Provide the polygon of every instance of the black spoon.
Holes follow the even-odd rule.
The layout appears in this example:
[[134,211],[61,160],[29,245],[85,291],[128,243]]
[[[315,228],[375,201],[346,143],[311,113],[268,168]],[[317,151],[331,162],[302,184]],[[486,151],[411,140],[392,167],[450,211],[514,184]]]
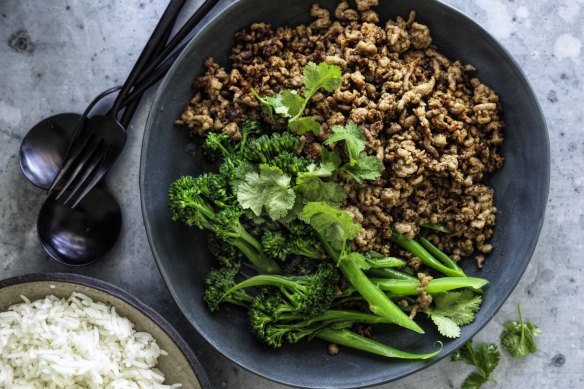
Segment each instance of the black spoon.
[[37,234],[43,247],[50,257],[64,264],[73,266],[86,265],[96,261],[113,247],[121,231],[122,217],[120,206],[114,196],[101,185],[96,187],[73,209],[54,198],[55,194],[51,194],[40,210],[37,222]]
[[120,87],[114,87],[103,92],[90,103],[83,114],[65,113],[52,116],[43,120],[35,125],[25,136],[20,144],[19,159],[21,169],[25,177],[34,185],[42,189],[48,189],[64,164],[68,149],[75,134],[84,123],[86,118],[97,103],[110,94],[120,89]]
[[34,185],[42,189],[48,189],[63,165],[66,154],[77,125],[83,116],[75,113],[63,113],[45,119],[35,125],[26,135],[23,139],[20,147],[19,160],[21,169],[25,177]]

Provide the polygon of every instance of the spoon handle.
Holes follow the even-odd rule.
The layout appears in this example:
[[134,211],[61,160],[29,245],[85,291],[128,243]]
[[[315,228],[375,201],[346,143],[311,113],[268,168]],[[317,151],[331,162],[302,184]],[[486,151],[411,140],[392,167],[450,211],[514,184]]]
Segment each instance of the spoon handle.
[[157,57],[141,74],[136,83],[140,83],[146,79],[155,69],[169,58],[176,59],[188,42],[185,42],[182,46],[178,47],[181,42],[188,36],[199,23],[213,8],[220,0],[206,0],[184,24],[168,43],[162,52]]
[[[148,58],[146,63],[151,62],[161,55],[165,48],[167,42],[170,36],[174,26],[178,13],[176,13],[174,18],[172,22],[167,25],[164,32],[155,49],[152,54]],[[126,130],[134,114],[140,103],[141,97],[140,95],[135,101],[125,107],[120,123]]]
[[116,116],[120,108],[123,98],[134,84],[143,69],[159,46],[160,42],[163,38],[168,36],[166,31],[170,27],[171,29],[178,14],[182,8],[186,0],[170,0],[170,1],[165,11],[144,48],[123,86],[114,103],[111,111],[113,116]]
[[153,63],[152,63],[142,72],[130,94],[124,97],[121,108],[129,104],[139,97],[149,88],[163,77],[190,41],[189,40],[179,45],[184,38],[188,36],[196,26],[213,8],[220,0],[207,0],[189,19],[170,41],[162,52]]

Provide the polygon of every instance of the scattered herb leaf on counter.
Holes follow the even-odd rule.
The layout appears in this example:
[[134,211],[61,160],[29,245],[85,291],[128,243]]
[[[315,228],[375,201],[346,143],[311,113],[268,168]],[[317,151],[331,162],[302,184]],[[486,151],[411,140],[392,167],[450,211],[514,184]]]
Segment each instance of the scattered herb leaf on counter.
[[519,321],[508,322],[504,324],[504,329],[500,336],[502,346],[512,357],[517,358],[524,357],[537,351],[537,346],[533,337],[541,335],[541,330],[535,325],[529,322],[524,322],[520,303],[517,307],[519,316]]
[[465,380],[461,389],[475,389],[479,388],[488,381],[497,382],[491,375],[499,363],[500,357],[500,353],[495,344],[485,343],[480,343],[474,347],[472,339],[453,354],[451,358],[453,362],[461,361],[470,365],[476,367],[477,371],[470,374]]

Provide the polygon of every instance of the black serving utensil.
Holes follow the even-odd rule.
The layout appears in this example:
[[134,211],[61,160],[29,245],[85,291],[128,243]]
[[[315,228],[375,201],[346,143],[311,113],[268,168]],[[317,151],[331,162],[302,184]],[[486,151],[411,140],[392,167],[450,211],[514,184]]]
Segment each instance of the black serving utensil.
[[[88,191],[83,192],[83,197],[76,200],[74,208],[58,197],[66,193],[66,199],[71,199],[71,193],[64,187],[58,193],[50,193],[43,205],[37,219],[37,231],[39,239],[44,249],[53,259],[68,265],[85,265],[93,262],[105,254],[115,244],[121,230],[122,216],[120,207],[114,196],[106,189],[101,180],[97,180]],[[123,96],[128,92],[139,73],[148,61],[161,52],[175,20],[185,0],[172,0],[152,35],[144,50],[119,94],[108,116],[110,121],[105,123],[108,131],[117,131],[113,135],[119,144],[121,138],[125,144],[125,128],[129,123],[138,104],[139,98],[127,106],[119,124],[115,113],[119,111]],[[90,132],[97,131],[92,128],[102,123],[103,115],[86,120],[80,120],[72,145],[67,153],[70,157],[74,142],[83,139],[81,134],[89,128]],[[91,179],[96,176],[81,176],[80,178]],[[55,189],[57,185],[51,185],[51,189]]]
[[75,207],[92,188],[101,180],[114,164],[125,146],[127,139],[126,129],[118,120],[118,115],[122,107],[122,103],[125,96],[129,92],[148,63],[153,61],[165,46],[164,38],[168,38],[168,33],[186,0],[171,0],[168,6],[121,89],[110,111],[105,115],[95,116],[89,119],[76,135],[68,153],[65,164],[49,188],[50,195],[57,187],[61,187],[55,199],[60,199],[66,192],[67,194],[63,204]]
[[37,221],[37,233],[41,244],[50,257],[64,264],[75,266],[91,264],[110,250],[117,240],[121,230],[122,216],[120,207],[114,196],[102,184],[92,189],[88,194],[74,209],[55,199],[56,193],[51,194],[44,203],[39,213]]
[[120,87],[114,87],[103,92],[90,103],[83,114],[69,113],[58,114],[47,118],[38,123],[26,134],[21,143],[19,153],[19,160],[21,169],[25,177],[34,185],[42,189],[48,189],[63,165],[70,143],[79,127],[84,123],[86,118],[97,103],[110,94],[120,89]]
[[[77,114],[68,113],[56,115],[41,121],[30,130],[23,140],[19,154],[21,169],[26,178],[34,185],[43,189],[49,189],[64,165],[70,144],[81,116]],[[157,56],[140,75],[139,79],[128,94],[123,98],[121,107],[125,109],[121,124],[126,128],[134,110],[126,108],[141,97],[144,92],[163,77],[187,44],[179,45],[199,22],[206,16],[219,0],[207,0],[189,19]],[[171,32],[168,28],[167,35]],[[100,100],[98,96],[95,100]]]

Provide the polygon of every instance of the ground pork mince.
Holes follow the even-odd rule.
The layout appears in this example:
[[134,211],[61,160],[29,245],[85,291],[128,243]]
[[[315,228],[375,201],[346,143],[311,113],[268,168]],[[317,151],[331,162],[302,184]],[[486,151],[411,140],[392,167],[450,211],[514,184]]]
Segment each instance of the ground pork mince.
[[[344,125],[352,121],[360,126],[367,141],[367,152],[385,163],[385,171],[377,181],[359,184],[347,177],[339,177],[348,197],[345,208],[364,229],[353,243],[359,251],[372,250],[388,254],[391,248],[387,238],[393,229],[411,238],[420,232],[420,223],[439,223],[451,230],[452,234],[425,232],[426,237],[457,260],[465,256],[477,255],[482,266],[483,255],[491,252],[492,246],[488,241],[492,235],[496,217],[493,191],[485,182],[485,178],[503,166],[503,158],[497,149],[503,141],[503,126],[501,106],[496,93],[474,76],[475,67],[445,57],[433,44],[428,27],[415,21],[414,10],[408,17],[382,22],[374,9],[378,0],[360,0],[355,11],[343,0],[332,12],[314,3],[310,11],[315,20],[309,25],[274,28],[266,23],[255,23],[236,34],[231,56],[231,69],[222,67],[209,57],[205,62],[206,73],[194,81],[194,97],[177,122],[188,127],[195,135],[209,131],[224,131],[236,139],[240,136],[239,125],[247,119],[258,119],[284,129],[286,124],[264,114],[251,88],[264,97],[287,89],[302,90],[302,71],[307,62],[324,62],[342,67],[342,86],[332,93],[316,93],[304,112],[321,123],[320,136],[303,135],[300,153],[316,160],[334,125]],[[416,260],[404,251],[403,256]]]

